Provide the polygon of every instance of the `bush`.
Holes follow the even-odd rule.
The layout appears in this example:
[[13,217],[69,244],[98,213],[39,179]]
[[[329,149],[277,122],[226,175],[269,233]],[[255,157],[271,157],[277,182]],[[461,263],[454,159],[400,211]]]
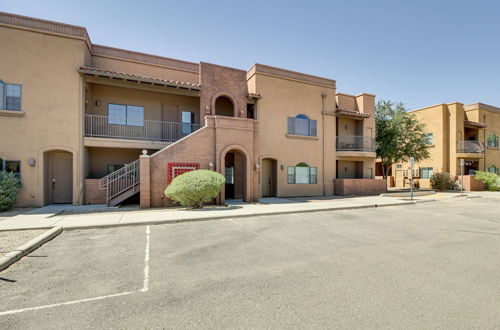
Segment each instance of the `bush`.
[[445,172],[441,173],[440,172],[436,172],[431,176],[430,181],[432,188],[441,191],[453,189],[455,187],[455,183],[454,182],[451,178],[449,174]]
[[495,173],[486,172],[480,171],[476,171],[475,174],[475,179],[482,181],[485,185],[487,190],[492,191],[499,191],[500,189],[499,176]]
[[183,206],[195,208],[202,208],[204,204],[213,200],[220,191],[225,181],[224,176],[216,172],[208,170],[195,170],[183,174],[174,178],[170,185],[165,189],[165,195],[169,198],[179,203]]
[[15,205],[21,185],[20,180],[11,172],[0,172],[0,211],[5,211],[11,209]]

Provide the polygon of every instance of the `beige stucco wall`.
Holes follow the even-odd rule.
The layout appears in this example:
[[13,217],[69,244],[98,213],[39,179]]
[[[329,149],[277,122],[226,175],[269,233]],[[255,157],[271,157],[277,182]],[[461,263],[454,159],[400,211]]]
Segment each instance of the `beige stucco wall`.
[[[5,116],[0,113],[0,157],[9,160],[20,160],[23,186],[18,201],[18,206],[42,206],[44,201],[43,151],[51,150],[64,150],[73,153],[73,204],[81,203],[83,197],[82,164],[82,114],[83,110],[82,93],[82,83],[77,68],[89,60],[88,48],[83,40],[57,36],[2,26],[0,26],[0,39],[2,43],[0,50],[0,81],[22,85],[22,116]],[[36,166],[30,167],[27,162],[30,157],[36,158]]]
[[[328,194],[333,194],[333,180],[335,176],[335,116],[327,115],[322,115],[323,107],[331,111],[335,108],[335,88],[264,74],[257,73],[249,78],[249,90],[261,94],[262,98],[257,102],[257,114],[260,129],[259,136],[260,158],[274,158],[278,162],[277,185],[277,196],[306,196]],[[317,138],[309,137],[287,137],[287,117],[294,117],[299,114],[306,114],[310,119],[317,120]],[[317,167],[317,184],[287,184],[287,166],[294,166],[302,161],[313,167]],[[326,95],[323,106],[322,94]]]

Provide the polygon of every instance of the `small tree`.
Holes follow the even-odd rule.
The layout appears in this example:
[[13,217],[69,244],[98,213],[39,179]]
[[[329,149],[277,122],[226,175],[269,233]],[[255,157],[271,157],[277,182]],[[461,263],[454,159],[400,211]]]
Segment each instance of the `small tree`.
[[428,141],[424,131],[425,127],[413,114],[409,113],[402,102],[396,103],[389,101],[380,100],[377,104],[375,117],[376,123],[376,147],[377,157],[382,161],[383,177],[386,178],[392,165],[396,163],[409,161],[409,157],[414,157],[416,162],[420,161],[429,157],[428,145]]
[[5,211],[10,209],[15,206],[19,191],[21,187],[21,183],[18,177],[16,177],[14,173],[10,172],[0,172],[0,211]]
[[479,171],[475,171],[475,179],[482,181],[485,185],[487,190],[492,191],[499,191],[500,189],[500,184],[499,180],[500,180],[499,176],[495,173]]
[[202,208],[204,204],[213,200],[220,191],[225,181],[224,176],[217,172],[206,170],[195,170],[183,174],[174,178],[170,185],[165,189],[165,195],[169,198],[179,203],[183,206],[195,208]]

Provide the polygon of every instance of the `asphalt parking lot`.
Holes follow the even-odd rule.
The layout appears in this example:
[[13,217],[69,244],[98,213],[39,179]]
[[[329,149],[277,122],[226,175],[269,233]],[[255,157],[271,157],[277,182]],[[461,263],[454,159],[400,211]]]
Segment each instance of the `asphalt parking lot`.
[[0,274],[0,329],[83,328],[399,328],[499,329],[500,322],[500,198],[489,197],[466,200],[457,198],[408,206],[270,216],[165,225],[65,232]]

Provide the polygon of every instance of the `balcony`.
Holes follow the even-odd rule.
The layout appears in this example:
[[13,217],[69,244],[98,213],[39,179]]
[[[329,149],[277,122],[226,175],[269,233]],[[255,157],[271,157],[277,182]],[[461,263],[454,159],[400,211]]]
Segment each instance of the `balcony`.
[[462,141],[457,141],[457,153],[476,154],[484,154],[485,150],[484,145],[482,142],[474,140],[460,140]]
[[375,152],[375,139],[370,137],[362,136],[336,136],[336,151],[356,151],[371,152]]
[[[110,124],[108,120],[108,116],[92,115],[85,115],[85,137],[128,140],[134,145],[138,145],[137,142],[151,141],[147,147],[155,148],[154,142],[162,142],[156,145],[160,148],[167,144],[174,142],[186,136],[199,129],[200,125],[196,124],[172,122],[149,120],[144,120],[142,126],[137,126],[118,124]],[[94,144],[86,144],[90,146],[99,146]]]

